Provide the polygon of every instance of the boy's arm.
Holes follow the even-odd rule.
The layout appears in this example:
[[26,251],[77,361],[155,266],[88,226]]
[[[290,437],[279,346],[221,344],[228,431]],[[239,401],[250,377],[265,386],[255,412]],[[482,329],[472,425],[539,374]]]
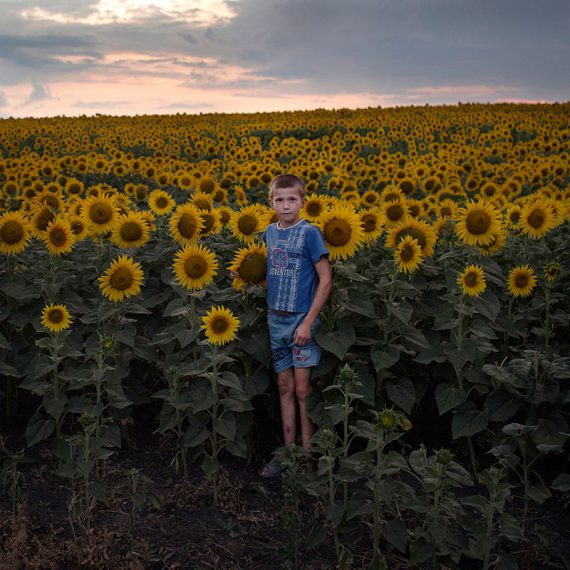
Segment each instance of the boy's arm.
[[322,256],[315,265],[318,278],[318,285],[310,308],[307,314],[295,331],[294,336],[294,343],[301,346],[307,343],[311,337],[311,329],[321,309],[327,300],[332,290],[332,276],[330,264],[327,256]]

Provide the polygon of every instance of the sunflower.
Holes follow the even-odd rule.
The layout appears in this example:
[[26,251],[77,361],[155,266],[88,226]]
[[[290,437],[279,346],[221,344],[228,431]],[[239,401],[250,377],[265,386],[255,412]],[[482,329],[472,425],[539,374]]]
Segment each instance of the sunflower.
[[359,212],[362,227],[364,234],[364,241],[368,243],[374,242],[382,233],[383,229],[383,219],[379,211],[375,209],[366,209]]
[[200,216],[203,223],[202,229],[200,231],[199,237],[203,237],[208,235],[217,234],[221,229],[222,225],[220,215],[217,208],[213,208],[209,211],[205,210],[200,210]]
[[54,256],[58,256],[61,254],[68,253],[72,250],[75,240],[71,226],[68,220],[58,215],[48,226],[45,235],[43,236],[43,240],[49,253]]
[[263,231],[267,225],[267,214],[259,205],[253,204],[241,208],[237,212],[233,212],[230,219],[229,225],[232,235],[239,240],[243,242],[248,243],[254,240],[257,233]]
[[361,221],[359,216],[348,204],[344,205],[340,203],[334,206],[321,216],[318,224],[323,234],[329,254],[331,260],[339,259],[346,259],[354,254],[365,238],[364,231],[361,225]]
[[453,200],[448,198],[444,198],[446,199],[441,200],[437,206],[439,217],[444,218],[448,218],[453,217],[457,213],[458,207],[457,203]]
[[540,238],[547,234],[549,230],[553,228],[554,224],[554,214],[550,204],[550,200],[546,198],[541,198],[529,201],[523,208],[520,217],[520,225],[523,232],[536,239]]
[[30,223],[30,232],[36,237],[41,239],[45,234],[47,227],[55,218],[55,213],[47,206],[39,206],[33,210],[33,212]]
[[213,345],[223,345],[233,340],[239,327],[240,323],[239,319],[235,317],[231,311],[223,306],[219,306],[211,309],[202,319],[203,324],[200,328],[204,330],[209,343]]
[[363,206],[369,207],[378,206],[380,202],[380,196],[377,191],[371,190],[367,190],[369,191],[364,192],[361,198],[361,202]]
[[318,223],[318,219],[323,213],[326,209],[327,205],[327,200],[324,196],[314,195],[307,199],[300,213],[301,217],[313,223]]
[[190,197],[189,202],[195,206],[200,210],[210,211],[213,206],[213,197],[209,194],[202,192],[196,192]]
[[562,270],[561,264],[556,262],[550,262],[544,267],[543,274],[544,278],[548,283],[552,283],[556,281],[559,277]]
[[515,297],[525,297],[530,295],[536,284],[536,278],[534,270],[528,265],[524,265],[520,266],[516,266],[509,271],[507,283],[508,291]]
[[265,286],[267,267],[267,250],[265,244],[250,243],[247,247],[238,249],[231,264],[228,268],[235,276],[232,282],[233,288],[239,292],[243,291],[247,285],[256,285]]
[[382,213],[386,227],[389,227],[396,224],[408,216],[408,207],[405,199],[398,199],[396,200],[392,200],[382,203],[381,207]]
[[176,279],[182,286],[189,290],[198,290],[203,289],[211,284],[219,266],[217,259],[214,253],[208,248],[198,244],[190,243],[176,253],[173,265],[173,268]]
[[176,243],[184,245],[197,239],[204,224],[200,215],[200,210],[192,204],[184,204],[178,206],[172,215],[169,222],[170,230],[171,235]]
[[517,230],[521,229],[520,222],[521,218],[522,210],[521,206],[517,204],[513,204],[507,208],[506,215],[506,219],[508,227],[513,230]]
[[168,192],[158,189],[154,189],[148,197],[148,203],[151,210],[155,215],[160,216],[167,214],[174,208],[175,202]]
[[47,329],[52,332],[59,332],[69,328],[73,319],[65,305],[59,305],[49,304],[43,308],[41,316],[41,324]]
[[463,293],[470,296],[478,296],[484,292],[486,288],[486,281],[484,272],[482,267],[478,265],[468,265],[458,277],[457,281],[461,288]]
[[494,240],[496,235],[502,231],[500,213],[497,209],[491,202],[483,201],[469,201],[465,206],[460,209],[454,218],[457,222],[456,227],[456,232],[461,240],[471,246],[484,246],[489,244]]
[[111,240],[114,244],[121,248],[134,248],[142,246],[149,240],[150,236],[149,227],[143,217],[138,212],[130,212],[119,217],[112,227]]
[[73,215],[69,215],[67,219],[70,225],[74,238],[75,242],[79,241],[85,238],[88,234],[88,228],[80,216]]
[[18,254],[24,251],[30,239],[30,233],[28,225],[23,215],[18,212],[6,212],[0,216],[0,253],[7,255]]
[[102,234],[111,229],[117,218],[118,214],[118,209],[115,203],[114,199],[101,195],[99,196],[91,196],[85,200],[82,210],[81,215],[86,225],[89,225],[94,234]]
[[401,240],[406,236],[410,236],[416,240],[421,249],[423,257],[430,257],[434,252],[434,247],[437,240],[437,236],[436,232],[431,225],[424,221],[412,218],[408,216],[402,221],[391,227],[387,230],[386,246],[392,249],[396,249]]
[[229,224],[233,210],[228,206],[223,205],[216,208],[217,211],[219,215],[222,226],[225,226]]
[[418,268],[423,259],[420,246],[417,240],[410,235],[407,235],[399,242],[394,253],[394,259],[400,271],[404,273],[412,273]]
[[143,271],[140,265],[131,258],[125,255],[120,255],[118,259],[114,260],[103,276],[99,277],[99,286],[105,296],[112,301],[123,301],[125,298],[139,294],[141,289],[141,284],[144,277]]

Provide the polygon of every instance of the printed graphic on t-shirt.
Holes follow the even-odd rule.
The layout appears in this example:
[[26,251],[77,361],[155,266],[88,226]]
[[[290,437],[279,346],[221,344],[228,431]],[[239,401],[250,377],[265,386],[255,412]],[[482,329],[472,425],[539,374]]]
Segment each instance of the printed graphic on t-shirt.
[[288,259],[287,252],[281,248],[277,247],[272,250],[271,255],[271,262],[274,267],[282,268],[286,268],[288,264]]

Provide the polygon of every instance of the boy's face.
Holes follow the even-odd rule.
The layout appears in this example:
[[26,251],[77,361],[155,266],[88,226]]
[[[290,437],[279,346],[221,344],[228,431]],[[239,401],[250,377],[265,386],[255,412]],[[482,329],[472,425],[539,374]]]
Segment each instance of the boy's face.
[[274,190],[271,204],[277,215],[281,227],[290,227],[300,221],[300,211],[306,202],[305,198],[301,198],[299,190],[295,187],[279,188]]

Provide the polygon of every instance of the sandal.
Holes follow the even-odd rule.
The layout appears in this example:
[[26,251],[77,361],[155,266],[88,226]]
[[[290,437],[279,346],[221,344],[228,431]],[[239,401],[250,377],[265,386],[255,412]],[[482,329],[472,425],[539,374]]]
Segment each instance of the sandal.
[[264,463],[258,471],[259,477],[264,478],[273,478],[279,476],[284,470],[284,468],[275,464],[269,463]]

